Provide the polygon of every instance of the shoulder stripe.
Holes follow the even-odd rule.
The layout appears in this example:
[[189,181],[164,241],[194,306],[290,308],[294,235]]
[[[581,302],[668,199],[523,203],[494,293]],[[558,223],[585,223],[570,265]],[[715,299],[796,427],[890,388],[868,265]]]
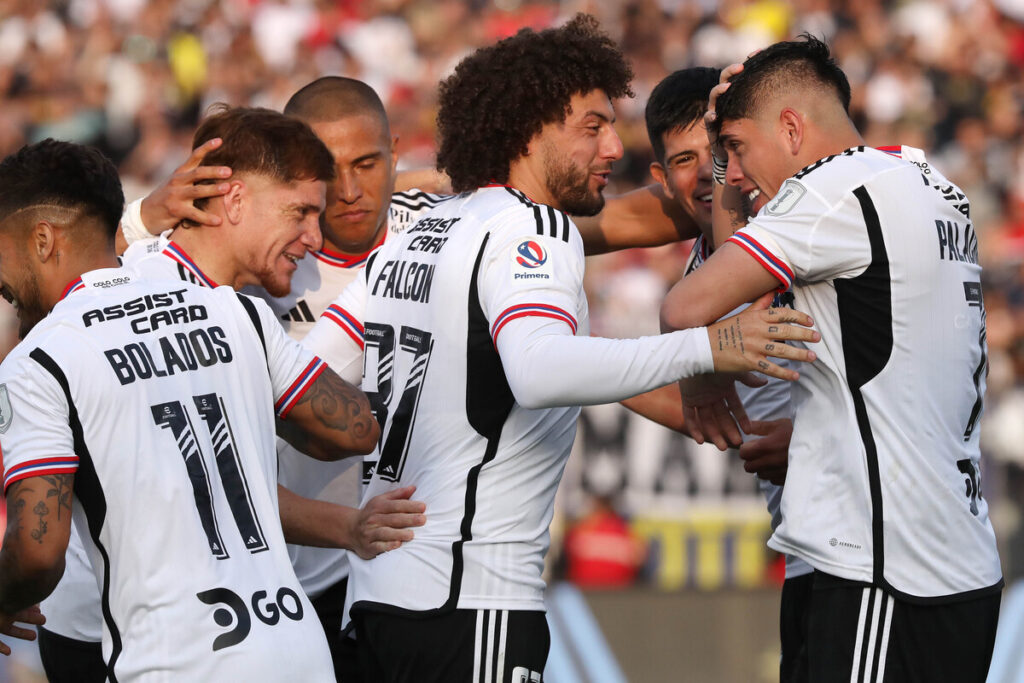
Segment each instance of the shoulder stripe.
[[731,242],[741,247],[751,255],[783,285],[783,292],[791,287],[794,279],[794,274],[788,265],[747,234],[741,231],[730,237],[726,242]]
[[360,349],[364,349],[364,328],[354,316],[337,304],[331,304],[320,317],[326,318],[336,324],[358,345]]
[[326,363],[318,357],[314,357],[292,384],[278,400],[275,404],[275,411],[280,419],[286,419],[287,415],[314,382],[327,367]]
[[563,321],[570,327],[573,335],[577,332],[578,325],[576,320],[572,315],[560,308],[546,304],[520,304],[508,308],[498,315],[491,327],[491,336],[495,341],[502,328],[510,321],[524,317],[545,317]]

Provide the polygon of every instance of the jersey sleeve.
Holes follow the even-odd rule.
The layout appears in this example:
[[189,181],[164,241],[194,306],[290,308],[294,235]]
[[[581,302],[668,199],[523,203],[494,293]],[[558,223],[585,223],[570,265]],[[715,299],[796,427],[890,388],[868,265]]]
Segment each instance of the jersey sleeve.
[[[527,408],[596,404],[620,400],[669,383],[684,376],[713,370],[713,360],[705,328],[637,339],[601,339],[577,334],[579,325],[574,312],[587,310],[582,284],[584,267],[582,242],[562,213],[552,219],[555,236],[541,235],[533,224],[498,241],[485,255],[478,281],[481,304],[510,387],[518,403]],[[566,239],[562,239],[557,229],[558,217],[566,220]]]
[[72,474],[78,470],[78,457],[74,450],[74,444],[69,419],[69,408],[66,396],[55,378],[40,365],[27,355],[10,358],[0,369],[0,448],[3,456],[4,478],[3,484],[5,493],[11,484],[30,477],[61,474]]
[[326,363],[299,342],[288,337],[267,304],[259,298],[247,297],[253,304],[259,316],[262,329],[264,346],[275,400],[275,412],[281,419],[285,419],[291,410],[327,367]]
[[482,263],[478,281],[482,309],[491,326],[492,339],[497,340],[505,326],[515,320],[532,317],[561,321],[569,334],[575,335],[578,328],[577,311],[581,310],[585,301],[583,289],[584,260],[582,242],[574,228],[570,229],[569,218],[559,212],[548,218],[555,236],[539,233],[538,223],[523,219],[525,213],[517,212],[518,223],[506,224],[493,232]]
[[363,324],[367,292],[366,281],[366,272],[365,268],[325,310],[312,329],[303,339],[302,344],[325,360],[332,369],[346,381],[358,386],[362,377],[362,356],[364,344],[364,331]]
[[865,217],[855,195],[849,192],[837,201],[830,201],[809,184],[794,178],[787,179],[770,203],[742,229],[727,240],[742,248],[780,282],[780,290],[787,290],[796,279],[807,283],[841,278],[859,273],[870,263],[870,246],[864,226]]

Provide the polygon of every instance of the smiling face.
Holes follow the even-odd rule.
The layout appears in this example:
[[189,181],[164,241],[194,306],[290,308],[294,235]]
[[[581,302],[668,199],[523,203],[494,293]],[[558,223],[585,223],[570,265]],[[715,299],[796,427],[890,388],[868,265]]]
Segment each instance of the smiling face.
[[541,202],[550,204],[572,215],[589,216],[600,212],[604,204],[603,190],[607,185],[613,162],[623,157],[623,146],[613,127],[615,116],[610,100],[603,91],[595,90],[583,95],[574,95],[570,101],[571,111],[564,121],[545,125],[531,144],[538,150],[547,197],[534,197]]
[[327,188],[327,205],[321,224],[327,246],[345,253],[356,254],[368,251],[379,241],[386,226],[387,213],[394,187],[397,156],[393,141],[385,123],[372,114],[364,113],[335,120],[311,123],[311,128],[329,149],[335,161],[337,177]]
[[707,238],[711,239],[712,170],[710,146],[703,120],[699,119],[687,128],[678,127],[661,134],[665,153],[664,161],[652,163],[651,172],[668,194],[696,221]]
[[326,183],[318,180],[301,180],[285,184],[262,176],[250,175],[245,180],[247,201],[244,218],[236,235],[236,252],[239,256],[239,268],[243,284],[257,284],[263,287],[274,297],[286,296],[291,290],[291,279],[299,261],[309,252],[319,249],[323,245],[318,218],[325,207]]
[[728,155],[727,182],[738,187],[750,200],[752,213],[756,214],[771,200],[786,179],[803,167],[798,162],[795,166],[792,152],[783,144],[785,140],[783,132],[770,122],[757,117],[723,121],[719,138]]

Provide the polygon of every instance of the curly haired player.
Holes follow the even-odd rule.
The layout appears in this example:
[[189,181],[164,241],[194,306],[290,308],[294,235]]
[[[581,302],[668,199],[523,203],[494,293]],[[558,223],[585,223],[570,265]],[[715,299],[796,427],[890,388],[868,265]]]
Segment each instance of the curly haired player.
[[[339,368],[364,355],[364,384],[384,433],[364,498],[414,482],[431,515],[410,543],[367,562],[353,557],[347,599],[368,681],[540,681],[548,652],[549,634],[544,614],[542,569],[554,497],[573,439],[580,405],[618,400],[711,369],[749,370],[764,362],[767,371],[792,380],[797,374],[768,363],[763,349],[775,339],[816,339],[812,330],[783,324],[769,334],[768,313],[760,309],[706,328],[641,339],[618,340],[589,338],[583,279],[583,242],[569,215],[598,213],[612,163],[623,155],[615,129],[612,98],[630,94],[631,68],[590,16],[578,16],[563,27],[537,32],[527,30],[467,57],[441,86],[439,163],[460,193],[384,244],[331,308],[346,327],[322,319],[303,341]],[[773,354],[803,361],[814,357],[777,343]],[[780,321],[810,322],[802,313],[773,312]]]

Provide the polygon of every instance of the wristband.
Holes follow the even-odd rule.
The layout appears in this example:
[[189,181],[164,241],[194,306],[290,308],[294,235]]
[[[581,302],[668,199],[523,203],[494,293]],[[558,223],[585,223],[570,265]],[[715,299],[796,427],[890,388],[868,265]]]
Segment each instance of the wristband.
[[136,241],[153,238],[155,236],[150,234],[143,224],[141,216],[141,209],[142,199],[138,199],[128,204],[121,219],[121,226],[126,242],[130,244]]
[[713,181],[717,184],[722,185],[726,185],[726,176],[728,163],[727,158],[723,159],[718,156],[712,155],[712,169]]

